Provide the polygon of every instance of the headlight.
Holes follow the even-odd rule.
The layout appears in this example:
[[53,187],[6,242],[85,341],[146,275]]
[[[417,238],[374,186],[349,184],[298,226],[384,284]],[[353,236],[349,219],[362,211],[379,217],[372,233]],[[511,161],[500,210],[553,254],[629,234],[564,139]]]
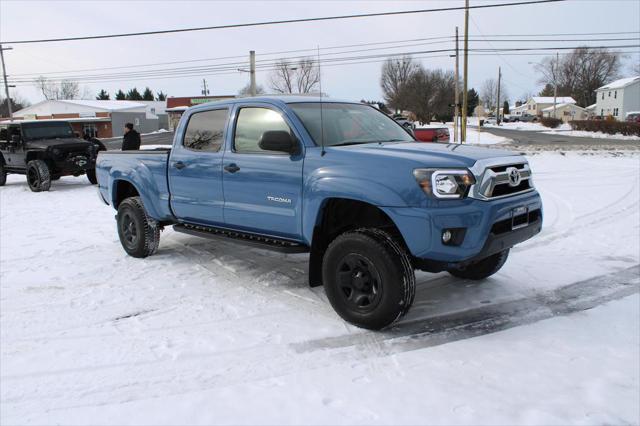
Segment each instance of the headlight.
[[61,150],[57,148],[53,148],[52,151],[53,155],[57,158],[59,158],[61,154]]
[[470,187],[475,183],[475,179],[473,175],[469,170],[463,169],[415,169],[413,172],[415,179],[426,194],[432,196],[443,199],[457,199],[464,198],[467,194]]

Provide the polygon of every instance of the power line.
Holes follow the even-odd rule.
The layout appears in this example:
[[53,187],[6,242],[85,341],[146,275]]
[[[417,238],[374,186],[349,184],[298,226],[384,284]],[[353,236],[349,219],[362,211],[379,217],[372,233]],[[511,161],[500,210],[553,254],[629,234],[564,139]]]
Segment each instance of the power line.
[[480,9],[505,7],[538,4],[563,2],[567,0],[534,0],[530,1],[525,1],[482,5],[449,7],[441,8],[423,9],[402,11],[384,12],[361,14],[341,15],[322,17],[292,19],[235,24],[177,29],[101,35],[60,38],[5,41],[1,41],[2,44],[25,44],[74,41],[129,37],[200,31],[250,27],[296,23],[351,19],[413,14],[453,11],[469,9]]
[[[113,81],[124,81],[121,79],[154,78],[165,76],[184,77],[199,75],[235,74],[238,62],[211,66],[162,69],[106,74],[98,74],[68,77],[78,81],[84,82]],[[390,58],[408,55],[420,55],[438,53],[444,54],[452,52],[452,49],[433,49],[435,50],[410,51],[341,57],[333,57],[325,58],[322,62],[328,66],[332,63],[336,63],[352,61],[361,61],[369,59],[378,59],[383,58],[381,62]],[[519,52],[510,54],[516,55],[523,54],[522,51],[529,52],[540,50],[544,51],[566,49],[574,50],[576,46],[569,47],[542,47],[520,48],[480,49],[469,49],[472,54],[479,56],[486,56],[505,55],[509,52]],[[263,71],[273,70],[277,63],[282,59],[264,61],[256,66]],[[589,48],[621,48],[625,49],[632,48],[637,49],[640,45],[620,45],[616,46],[589,46]],[[11,83],[35,83],[38,79],[28,79],[11,79]],[[49,81],[59,81],[67,78],[63,76]]]
[[[33,76],[77,73],[91,71],[102,71],[122,69],[140,68],[161,65],[168,65],[215,61],[229,59],[245,58],[247,55],[235,55],[233,56],[228,56],[208,58],[190,59],[175,61],[140,64],[106,67],[59,71],[49,71],[33,73],[27,73],[11,74],[14,76]],[[333,46],[321,48],[319,49],[323,51],[355,47],[417,42],[424,41],[439,40],[443,43],[454,40],[452,36],[435,37],[377,42],[361,43],[357,44]],[[635,38],[579,39],[525,39],[491,40],[483,39],[471,40],[481,42],[527,42],[531,41],[540,42],[570,42],[577,41],[581,42],[598,41],[618,41],[635,40]],[[266,52],[255,55],[261,57],[282,54],[315,51],[315,48],[309,49],[299,49],[270,52]],[[640,32],[620,32],[618,33],[584,33],[566,34],[569,35],[630,34],[640,34]],[[514,34],[507,36],[527,37],[540,35]],[[242,66],[246,65],[246,61],[234,63],[238,66]],[[494,34],[486,37],[500,37],[503,35],[498,35]],[[390,47],[381,47],[377,49],[392,48]],[[425,43],[423,44],[436,44],[438,43]],[[418,43],[416,45],[422,45],[423,43]],[[411,45],[403,45],[407,47]]]

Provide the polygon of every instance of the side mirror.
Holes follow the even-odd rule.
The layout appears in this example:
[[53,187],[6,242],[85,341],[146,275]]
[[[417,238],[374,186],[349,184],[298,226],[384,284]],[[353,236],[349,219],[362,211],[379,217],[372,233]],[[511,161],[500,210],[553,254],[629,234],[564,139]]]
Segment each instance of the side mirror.
[[293,139],[289,132],[278,130],[280,131],[268,131],[263,133],[258,145],[262,150],[282,152],[290,154],[295,154],[298,150],[298,145],[297,141]]
[[78,132],[74,132],[74,136],[77,138],[80,138],[80,133]]
[[21,139],[20,135],[16,134],[12,134],[11,139],[11,143],[16,145],[20,144],[21,140]]

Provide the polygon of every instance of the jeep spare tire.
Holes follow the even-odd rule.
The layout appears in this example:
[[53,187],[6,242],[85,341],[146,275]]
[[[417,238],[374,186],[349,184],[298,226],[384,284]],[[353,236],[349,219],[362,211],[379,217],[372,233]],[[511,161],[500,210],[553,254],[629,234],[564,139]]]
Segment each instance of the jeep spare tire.
[[49,191],[51,184],[51,178],[48,165],[42,160],[37,159],[28,162],[27,167],[27,182],[30,189],[34,192]]
[[0,186],[4,186],[6,182],[7,174],[4,164],[1,158],[0,159]]

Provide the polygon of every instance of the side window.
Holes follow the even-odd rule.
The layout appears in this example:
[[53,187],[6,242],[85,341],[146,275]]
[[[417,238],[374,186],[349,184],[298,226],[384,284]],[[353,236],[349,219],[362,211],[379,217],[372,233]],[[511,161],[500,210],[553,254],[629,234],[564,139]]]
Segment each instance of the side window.
[[8,131],[7,126],[0,126],[0,143],[3,143],[8,141]]
[[183,144],[185,148],[196,151],[218,152],[222,145],[224,137],[224,130],[228,115],[228,109],[221,109],[217,110],[206,111],[193,114],[189,119],[185,133]]
[[237,120],[234,138],[234,148],[237,153],[269,153],[273,151],[263,151],[258,145],[259,141],[265,131],[285,131],[291,134],[291,130],[285,121],[279,113],[271,109],[255,107],[249,107],[240,109]]

